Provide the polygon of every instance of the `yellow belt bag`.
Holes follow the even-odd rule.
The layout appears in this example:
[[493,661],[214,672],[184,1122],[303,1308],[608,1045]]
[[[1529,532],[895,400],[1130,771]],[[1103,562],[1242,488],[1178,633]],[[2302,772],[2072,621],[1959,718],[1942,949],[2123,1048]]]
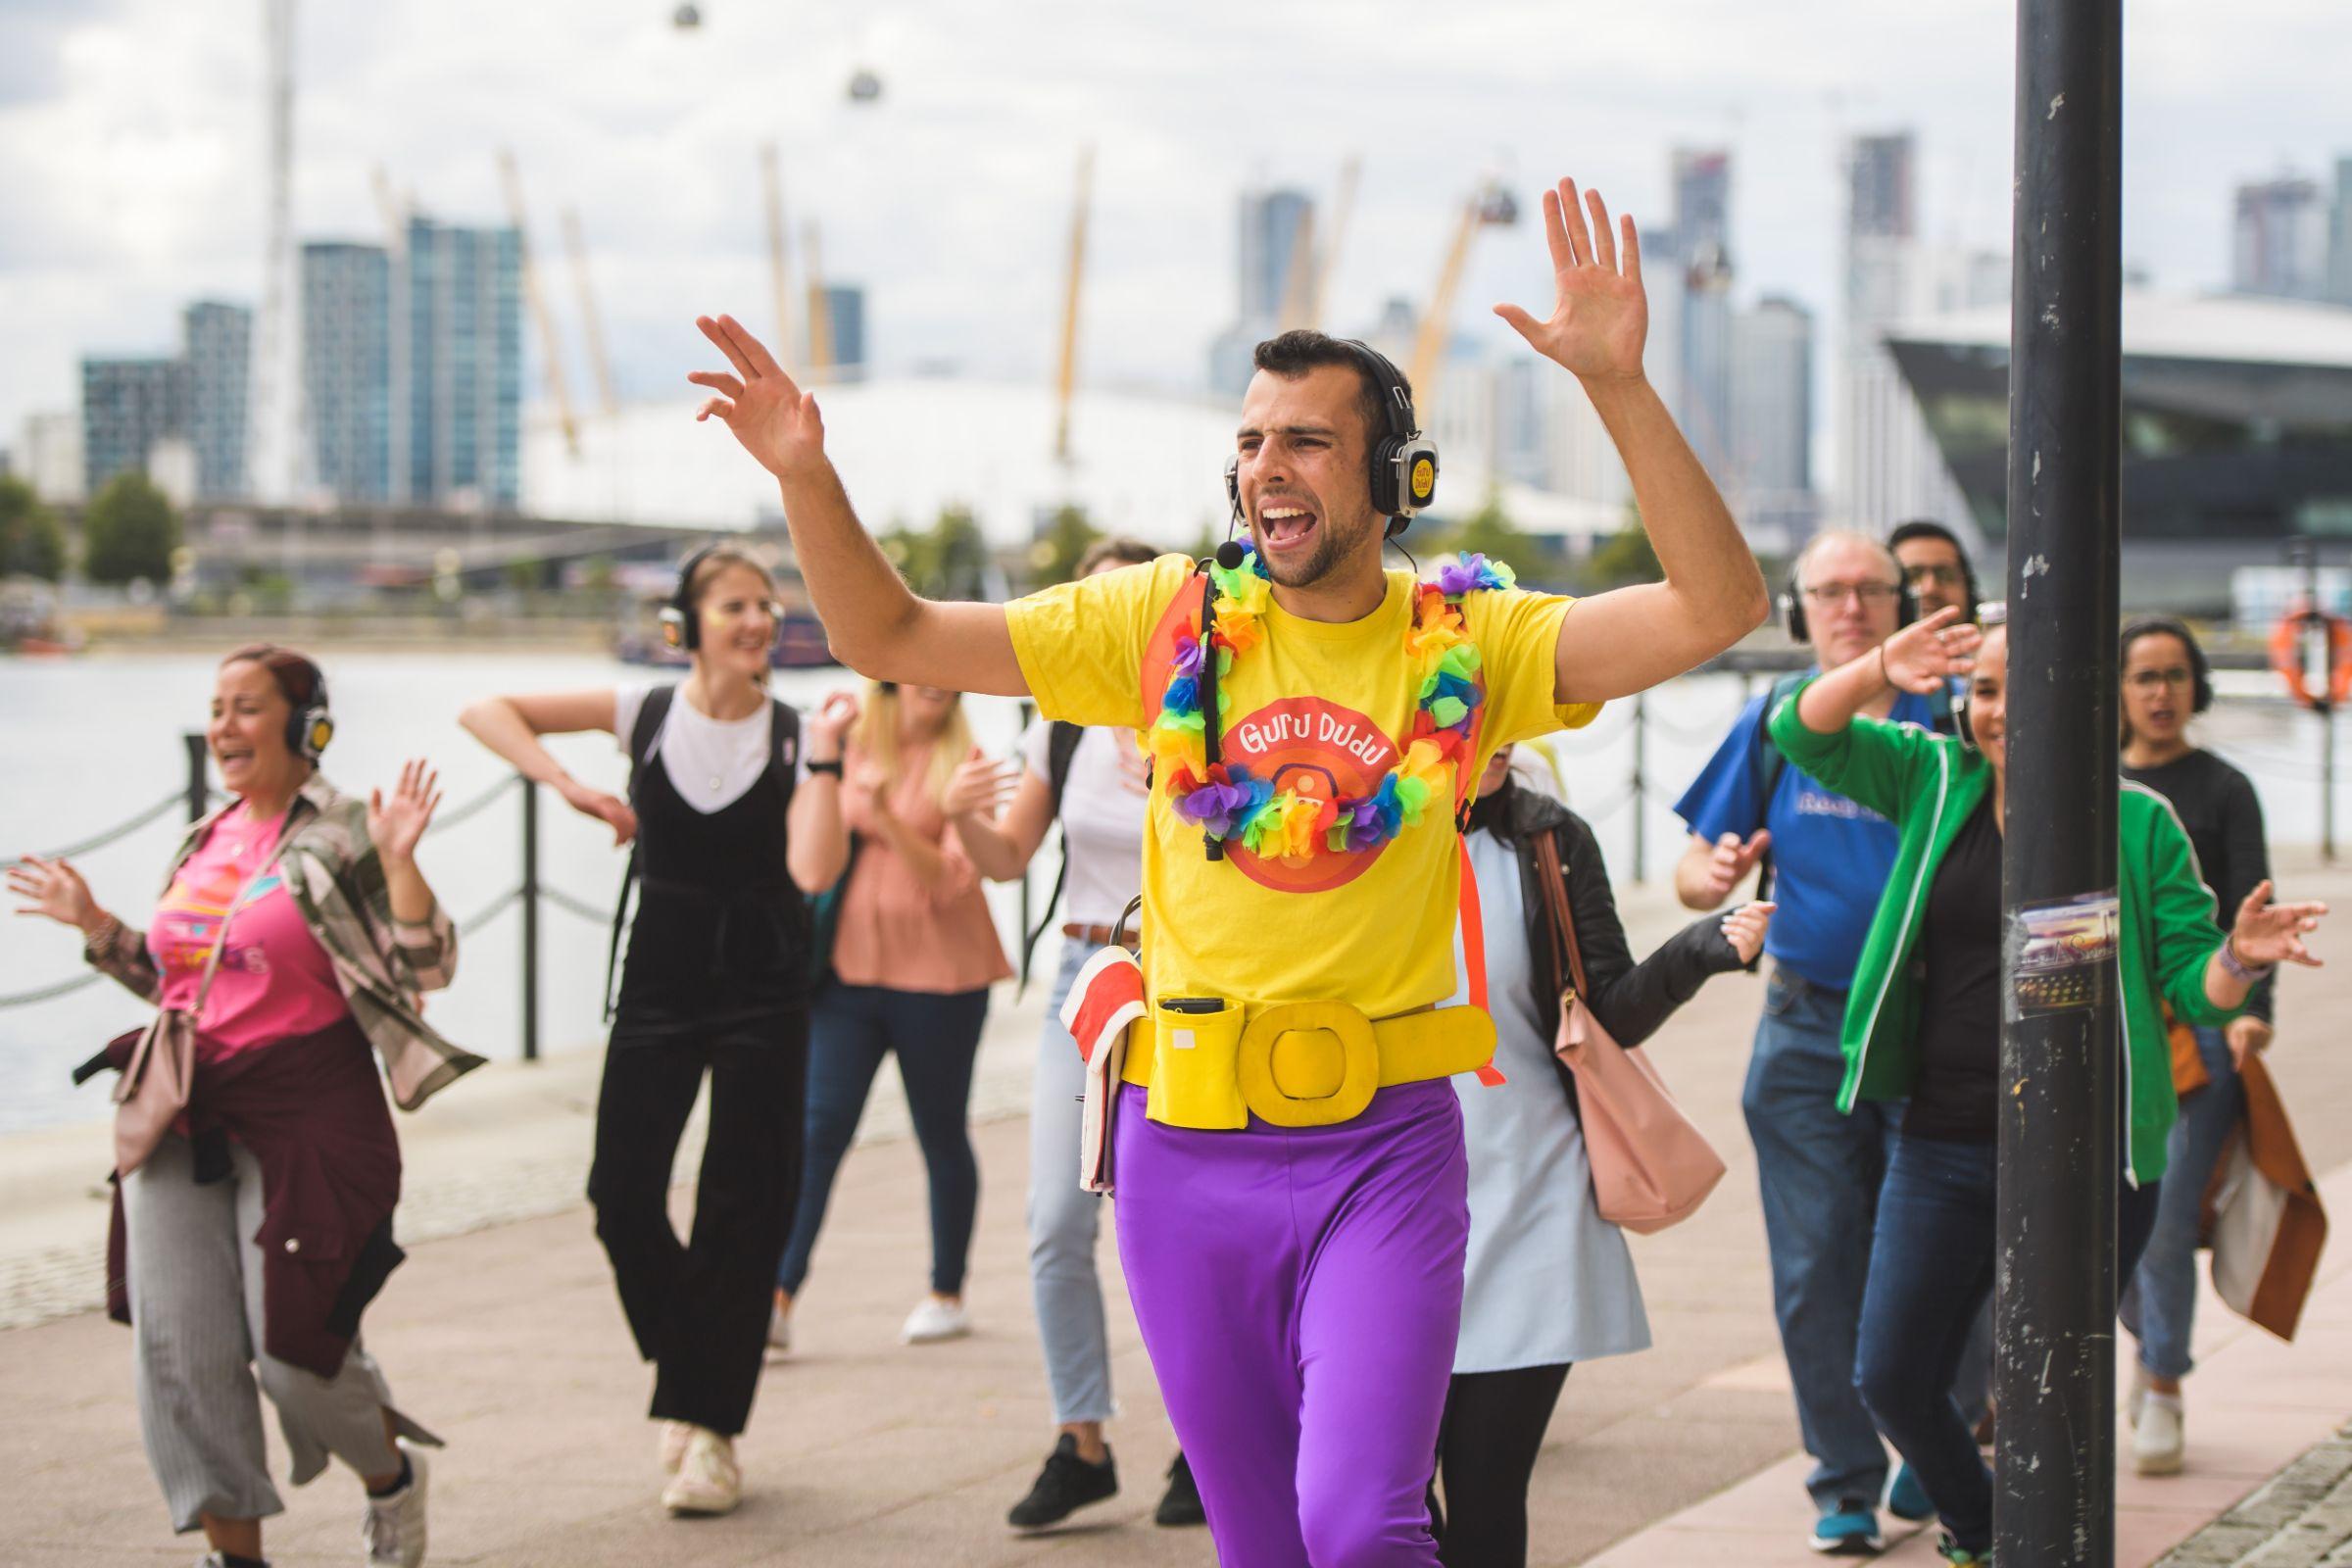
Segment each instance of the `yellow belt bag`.
[[1348,1121],[1367,1107],[1376,1089],[1473,1071],[1492,1058],[1496,1036],[1491,1015],[1473,1005],[1437,1008],[1375,1021],[1346,1003],[1326,1001],[1273,1005],[1250,1012],[1236,1004],[1214,1013],[1172,1011],[1154,1004],[1152,1014],[1131,1026],[1122,1075],[1126,1082],[1149,1086],[1148,1116],[1170,1126],[1215,1130],[1243,1129],[1250,1114],[1284,1127],[1323,1126]]

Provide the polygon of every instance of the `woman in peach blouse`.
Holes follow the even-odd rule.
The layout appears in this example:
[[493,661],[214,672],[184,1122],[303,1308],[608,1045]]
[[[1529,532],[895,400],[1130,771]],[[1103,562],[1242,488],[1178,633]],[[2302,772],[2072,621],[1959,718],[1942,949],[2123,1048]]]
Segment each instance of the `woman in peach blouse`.
[[992,983],[1011,974],[974,868],[949,827],[940,803],[958,764],[977,755],[956,692],[875,682],[845,757],[850,781],[842,807],[857,849],[840,900],[831,967],[812,1004],[804,1171],[793,1229],[778,1274],[777,1309],[770,1341],[788,1348],[791,1305],[803,1287],[834,1181],[883,1059],[895,1054],[928,1178],[932,1247],[930,1290],[905,1322],[902,1340],[916,1345],[968,1334],[962,1288],[976,1206],[979,1174],[967,1130],[968,1094]]

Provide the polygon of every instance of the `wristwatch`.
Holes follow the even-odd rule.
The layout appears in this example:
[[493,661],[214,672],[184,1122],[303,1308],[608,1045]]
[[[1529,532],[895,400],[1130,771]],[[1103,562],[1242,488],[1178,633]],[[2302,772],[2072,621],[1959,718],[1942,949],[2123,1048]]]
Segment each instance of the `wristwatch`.
[[834,777],[838,780],[844,778],[844,766],[840,758],[826,760],[810,760],[805,764],[807,772],[811,775],[827,774]]

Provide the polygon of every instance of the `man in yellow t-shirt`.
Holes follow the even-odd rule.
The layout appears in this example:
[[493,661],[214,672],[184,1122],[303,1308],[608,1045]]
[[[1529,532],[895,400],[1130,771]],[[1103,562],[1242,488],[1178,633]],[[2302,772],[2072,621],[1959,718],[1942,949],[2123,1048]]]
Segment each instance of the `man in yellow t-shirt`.
[[1154,1368],[1227,1568],[1437,1562],[1424,1498],[1458,1322],[1467,1218],[1459,1107],[1446,1077],[1486,1062],[1493,1026],[1475,1007],[1447,1008],[1460,859],[1452,818],[1492,752],[1700,664],[1762,621],[1769,599],[1735,523],[1641,369],[1646,316],[1636,230],[1565,180],[1544,202],[1558,297],[1548,318],[1496,309],[1535,348],[1577,375],[1622,454],[1665,579],[1573,602],[1520,591],[1475,559],[1442,572],[1442,592],[1384,569],[1382,550],[1433,489],[1436,451],[1420,440],[1402,375],[1364,346],[1295,331],[1258,346],[1227,483],[1250,546],[1228,546],[1213,573],[1172,557],[1002,605],[931,603],[911,596],[857,519],[824,449],[817,406],[731,318],[697,322],[733,368],[689,377],[715,394],[706,405],[777,478],[803,574],[838,657],[872,678],[1036,697],[1046,717],[1146,729],[1155,760],[1143,870],[1147,1017],[1133,1031],[1114,1135],[1121,1259]]

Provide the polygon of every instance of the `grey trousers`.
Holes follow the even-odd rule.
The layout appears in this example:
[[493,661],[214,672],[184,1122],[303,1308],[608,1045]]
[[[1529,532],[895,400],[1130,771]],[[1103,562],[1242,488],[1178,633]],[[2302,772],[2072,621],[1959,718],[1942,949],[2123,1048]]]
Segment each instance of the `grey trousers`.
[[317,1476],[331,1453],[363,1476],[395,1473],[402,1463],[384,1429],[390,1411],[402,1436],[436,1446],[438,1440],[396,1413],[378,1367],[356,1341],[336,1378],[326,1379],[265,1352],[263,1261],[256,1240],[263,1218],[262,1171],[251,1153],[232,1143],[232,1178],[204,1186],[194,1183],[192,1145],[173,1134],[122,1183],[126,1232],[126,1270],[134,1338],[134,1382],[144,1444],[177,1532],[195,1530],[202,1515],[250,1520],[281,1513],[283,1504],[268,1474],[259,1388],[276,1408],[296,1486]]
[[1085,1068],[1075,1044],[1057,1020],[1061,1003],[1093,949],[1082,943],[1067,940],[1042,1031],[1033,1078],[1032,1140],[1027,1208],[1033,1297],[1057,1424],[1108,1421],[1113,1413],[1104,1303],[1095,1257],[1102,1199],[1083,1190],[1077,1181]]

